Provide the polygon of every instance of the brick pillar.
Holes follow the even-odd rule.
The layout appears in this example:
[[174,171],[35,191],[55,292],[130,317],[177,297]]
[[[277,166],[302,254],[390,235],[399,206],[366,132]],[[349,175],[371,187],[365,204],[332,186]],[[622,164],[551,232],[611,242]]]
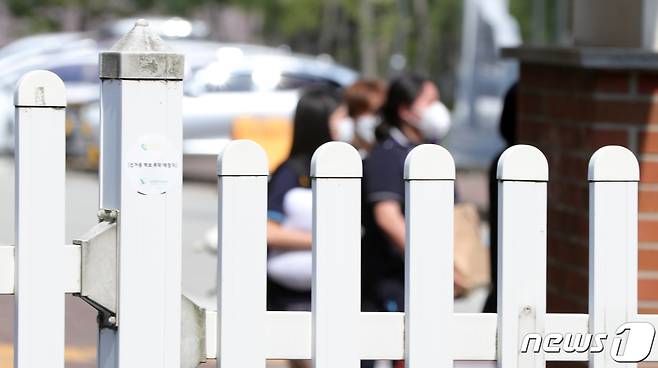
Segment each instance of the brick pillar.
[[[641,176],[639,202],[639,273],[638,288],[640,313],[658,313],[658,54],[638,50],[608,49],[538,49],[522,48],[506,51],[507,55],[519,58],[521,66],[518,93],[518,120],[517,133],[520,143],[532,144],[541,149],[548,158],[550,171],[548,210],[548,280],[547,311],[554,313],[570,312],[587,313],[588,307],[588,199],[587,168],[589,157],[599,147],[612,144],[625,146],[632,150],[640,160]],[[575,366],[571,364],[550,366]]]

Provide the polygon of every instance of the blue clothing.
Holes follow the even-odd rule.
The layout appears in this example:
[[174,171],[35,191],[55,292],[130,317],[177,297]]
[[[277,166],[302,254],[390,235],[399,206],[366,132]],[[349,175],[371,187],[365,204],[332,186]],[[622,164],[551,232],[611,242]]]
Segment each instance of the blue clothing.
[[416,146],[412,144],[398,131],[397,135],[394,130],[391,136],[379,144],[375,146],[370,154],[364,162],[365,201],[369,204],[375,204],[382,201],[391,200],[395,200],[404,205],[405,189],[403,177],[404,164],[407,154]]
[[277,168],[273,174],[268,184],[268,219],[281,223],[285,219],[284,202],[285,194],[290,190],[299,186],[299,182],[298,175],[287,160]]
[[291,189],[298,188],[310,188],[309,168],[305,167],[310,165],[305,158],[292,158],[285,161],[275,170],[270,179],[268,186],[268,219],[281,223],[285,220],[284,200],[286,195]]

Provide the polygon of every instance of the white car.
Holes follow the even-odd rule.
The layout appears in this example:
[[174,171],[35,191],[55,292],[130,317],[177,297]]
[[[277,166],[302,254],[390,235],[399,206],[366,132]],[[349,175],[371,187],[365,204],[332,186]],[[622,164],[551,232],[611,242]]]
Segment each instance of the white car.
[[[0,49],[0,153],[11,153],[13,149],[13,124],[14,116],[13,95],[16,84],[22,75],[31,70],[40,69],[50,70],[62,78],[67,88],[67,153],[72,157],[88,156],[94,163],[97,155],[94,148],[86,144],[87,136],[93,136],[90,125],[81,123],[80,107],[99,101],[98,52],[109,48],[134,25],[135,19],[124,19],[104,24],[98,31],[38,34],[18,39]],[[161,18],[149,18],[151,25],[164,38],[173,43],[186,39],[198,39],[207,36],[207,26],[201,21],[188,21],[179,17]],[[209,62],[214,56],[214,52],[210,51],[214,46],[197,41],[193,47],[183,46],[188,66],[198,66]]]
[[[259,142],[267,151],[272,169],[287,156],[292,136],[292,117],[301,90],[309,85],[322,84],[339,87],[351,84],[358,77],[354,71],[333,62],[326,56],[315,57],[291,53],[288,49],[242,44],[231,44],[189,39],[167,39],[167,43],[175,50],[185,55],[185,70],[183,106],[185,173],[188,177],[214,178],[215,158],[225,143],[234,138],[247,138]],[[6,152],[13,150],[13,90],[18,80],[25,72],[36,69],[52,70],[63,79],[67,87],[67,154],[78,164],[87,167],[97,167],[99,148],[99,80],[97,71],[98,53],[111,47],[115,39],[97,41],[86,34],[36,35],[33,40],[21,40],[0,51],[0,65],[6,65],[0,76],[0,149]],[[26,43],[30,45],[30,51],[23,51]]]
[[[67,137],[74,129],[73,124],[76,107],[98,100],[97,46],[95,40],[79,35],[75,37],[71,34],[64,34],[59,38],[53,35],[33,37],[37,40],[21,40],[8,46],[9,52],[5,48],[0,50],[0,68],[2,72],[0,76],[0,153],[9,153],[13,151],[13,129],[14,113],[13,96],[15,87],[18,81],[25,73],[37,69],[44,69],[52,71],[60,76],[67,85],[67,100],[69,108],[67,115]],[[32,47],[29,51],[24,51],[22,46],[18,48],[17,44]],[[67,150],[76,149],[71,146],[67,146]]]
[[[270,169],[274,168],[286,158],[290,147],[292,135],[292,118],[301,91],[307,86],[319,84],[341,87],[351,84],[358,77],[355,72],[325,59],[293,54],[278,50],[247,50],[234,45],[225,45],[218,50],[218,60],[192,74],[185,84],[186,95],[183,101],[184,133],[184,154],[189,168],[185,170],[187,175],[203,176],[209,170],[214,177],[214,159],[226,142],[231,139],[240,138],[252,139],[262,145],[268,154]],[[194,172],[197,168],[204,171]]]

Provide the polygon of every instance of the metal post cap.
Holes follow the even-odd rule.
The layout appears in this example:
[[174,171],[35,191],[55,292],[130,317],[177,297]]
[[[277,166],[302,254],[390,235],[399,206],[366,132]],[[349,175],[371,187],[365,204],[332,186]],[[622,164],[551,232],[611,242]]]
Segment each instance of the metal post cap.
[[175,53],[149,26],[148,20],[140,19],[135,22],[134,27],[125,35],[109,50],[100,54],[99,67],[100,79],[138,79],[161,80],[182,80],[184,72],[184,59],[183,55]]

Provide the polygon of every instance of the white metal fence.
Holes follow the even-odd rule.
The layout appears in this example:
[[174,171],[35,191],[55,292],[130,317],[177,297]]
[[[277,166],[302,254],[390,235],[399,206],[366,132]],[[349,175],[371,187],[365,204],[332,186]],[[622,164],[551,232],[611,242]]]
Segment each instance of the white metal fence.
[[[589,314],[546,314],[546,218],[548,166],[544,155],[533,146],[519,145],[506,150],[499,162],[499,313],[453,313],[453,211],[455,168],[451,155],[439,145],[419,145],[408,156],[405,165],[407,246],[406,251],[406,313],[369,313],[360,311],[360,213],[361,159],[348,144],[332,142],[319,147],[312,159],[313,213],[313,312],[266,312],[266,207],[268,166],[264,150],[251,141],[230,142],[218,159],[219,207],[218,311],[203,310],[180,299],[181,192],[180,80],[166,73],[135,79],[130,69],[117,68],[117,75],[105,74],[103,81],[103,149],[101,191],[104,221],[87,237],[75,245],[64,245],[64,124],[65,88],[53,73],[42,71],[29,72],[20,82],[16,94],[16,247],[0,246],[0,294],[16,294],[15,368],[64,367],[64,293],[76,293],[101,309],[98,367],[193,367],[205,359],[217,358],[220,367],[264,367],[267,359],[313,359],[315,368],[358,367],[360,359],[405,359],[408,367],[445,367],[457,360],[495,360],[504,368],[542,367],[547,360],[589,360],[594,368],[618,366],[607,353],[520,353],[521,339],[528,333],[614,333],[623,322],[642,320],[658,326],[658,315],[637,315],[637,193],[640,169],[634,155],[622,146],[600,148],[590,159],[590,257]],[[647,361],[658,361],[658,350],[652,349]],[[162,58],[161,49],[145,57]]]

